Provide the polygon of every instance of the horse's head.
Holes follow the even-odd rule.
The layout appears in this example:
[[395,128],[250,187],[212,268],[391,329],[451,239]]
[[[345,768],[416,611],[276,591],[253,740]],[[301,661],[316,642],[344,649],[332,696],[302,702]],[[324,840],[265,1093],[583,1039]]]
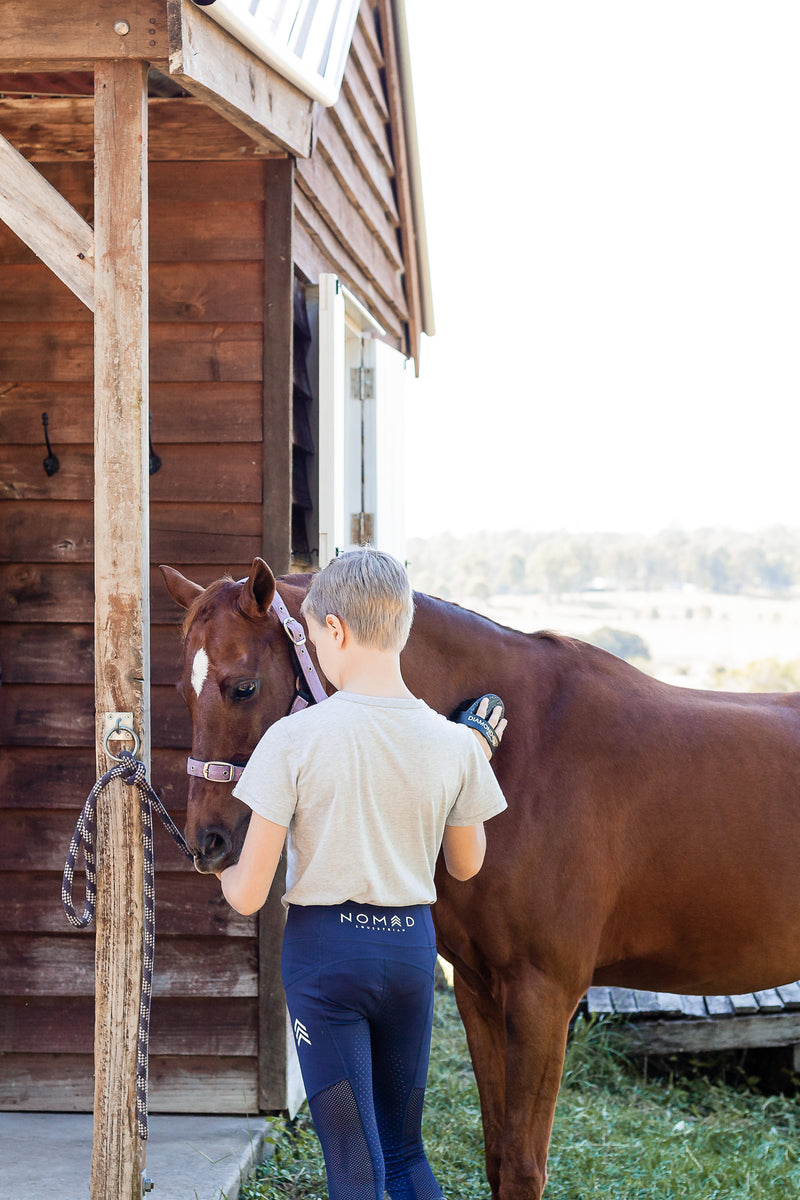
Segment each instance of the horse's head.
[[[295,695],[295,674],[290,645],[271,606],[276,591],[276,581],[266,562],[256,557],[246,580],[220,579],[204,589],[167,565],[161,567],[171,597],[185,609],[183,673],[178,688],[188,706],[192,724],[192,757],[206,764],[244,764],[267,727],[288,712]],[[251,810],[232,796],[233,781],[221,782],[212,775],[226,777],[225,769],[210,767],[212,778],[192,777],[188,789],[186,839],[200,872],[218,871],[238,860]],[[298,617],[303,588],[282,588],[284,600],[293,616]]]

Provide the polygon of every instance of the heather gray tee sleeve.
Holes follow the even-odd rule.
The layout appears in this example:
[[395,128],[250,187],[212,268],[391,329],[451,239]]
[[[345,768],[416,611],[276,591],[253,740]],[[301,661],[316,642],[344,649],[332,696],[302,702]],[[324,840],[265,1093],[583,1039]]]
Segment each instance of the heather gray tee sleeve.
[[454,826],[467,826],[483,822],[500,813],[508,806],[492,768],[474,734],[464,726],[456,726],[466,734],[470,744],[465,749],[464,778],[463,785],[447,815],[446,824]]
[[297,782],[298,764],[288,717],[269,727],[257,745],[241,777],[233,790],[234,796],[243,801],[254,811],[274,823],[288,827],[294,814],[297,802]]

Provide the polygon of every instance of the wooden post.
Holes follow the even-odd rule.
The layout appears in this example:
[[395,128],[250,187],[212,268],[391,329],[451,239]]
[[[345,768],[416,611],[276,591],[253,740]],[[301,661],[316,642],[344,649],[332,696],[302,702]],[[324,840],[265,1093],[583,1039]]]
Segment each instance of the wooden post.
[[[148,357],[147,64],[134,60],[109,60],[95,65],[95,473],[94,520],[95,556],[95,687],[98,772],[113,766],[101,748],[111,713],[130,713],[147,764],[149,751],[149,592]],[[98,890],[96,957],[94,1139],[89,1200],[140,1200],[143,1154],[136,1123],[136,1076],[139,1000],[142,966],[142,851],[139,803],[137,790],[116,780],[101,796],[98,818]],[[131,742],[115,741],[111,750],[132,749]]]

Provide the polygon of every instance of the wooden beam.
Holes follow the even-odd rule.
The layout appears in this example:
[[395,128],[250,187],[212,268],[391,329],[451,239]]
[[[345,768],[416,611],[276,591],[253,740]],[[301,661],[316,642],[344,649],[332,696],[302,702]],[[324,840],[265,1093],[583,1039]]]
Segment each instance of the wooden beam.
[[0,217],[69,288],[90,310],[94,310],[94,237],[92,229],[75,210],[4,137],[0,134]]
[[202,97],[195,100],[189,98],[151,99],[150,108],[154,139],[151,144],[151,159],[156,160],[218,160],[227,158],[233,160],[283,158],[286,154],[276,139],[260,136],[255,139],[252,131],[228,120],[225,111]]
[[[151,98],[149,102],[149,161],[208,161],[283,158],[286,153],[276,143],[263,138],[260,144],[197,98]],[[30,162],[70,162],[91,161],[94,153],[93,134],[94,101],[91,96],[66,98],[41,97],[0,100],[0,131]]]
[[[131,713],[131,724],[143,741],[139,757],[149,762],[148,321],[147,64],[118,60],[98,64],[95,74],[95,233],[96,240],[95,379],[95,701],[98,774],[112,766],[102,748],[109,713]],[[142,836],[137,790],[117,780],[104,792],[98,815],[98,894],[95,968],[96,982],[94,1139],[89,1200],[140,1200],[143,1153],[136,1122],[136,1073],[140,983],[142,970]],[[116,752],[132,744],[115,742]]]
[[263,373],[263,456],[264,478],[263,501],[263,554],[276,574],[288,573],[291,554],[292,438],[294,271],[293,242],[294,204],[294,162],[288,160],[265,164],[265,271]]
[[14,0],[14,4],[4,4],[0,27],[0,68],[14,71],[91,69],[97,60],[114,59],[145,59],[154,65],[166,64],[167,55],[166,0],[127,0],[123,6],[116,0],[76,0],[68,5],[62,0]]
[[640,1020],[619,1028],[627,1050],[634,1054],[670,1054],[680,1052],[703,1053],[711,1051],[788,1045],[800,1042],[800,1013],[762,1014],[725,1019],[654,1021]]
[[169,73],[178,82],[258,143],[270,146],[276,143],[296,156],[305,157],[311,154],[313,102],[224,30],[210,17],[188,0],[167,0],[169,35]]

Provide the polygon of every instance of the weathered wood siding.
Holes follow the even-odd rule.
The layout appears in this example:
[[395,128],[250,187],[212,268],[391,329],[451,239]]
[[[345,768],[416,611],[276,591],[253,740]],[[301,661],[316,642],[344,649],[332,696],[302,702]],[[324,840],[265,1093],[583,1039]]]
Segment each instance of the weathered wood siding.
[[310,159],[297,162],[295,260],[306,279],[316,284],[321,272],[335,272],[385,328],[389,342],[408,353],[409,305],[407,291],[397,187],[397,157],[394,142],[404,135],[391,127],[386,73],[396,68],[384,58],[387,41],[384,16],[377,0],[362,0],[340,97],[335,106],[319,113],[314,151]]
[[[162,468],[151,477],[152,779],[180,826],[186,792],[185,755],[191,738],[185,708],[174,687],[179,665],[178,613],[154,564],[168,562],[204,584],[228,570],[243,575],[255,555],[266,553],[280,571],[288,567],[292,520],[295,550],[306,559],[305,515],[314,503],[305,471],[315,443],[307,416],[311,386],[304,369],[310,335],[300,294],[294,318],[295,373],[292,379],[291,263],[301,282],[315,284],[323,271],[337,274],[385,327],[390,343],[409,351],[408,236],[398,175],[396,65],[387,61],[389,0],[363,0],[340,100],[333,109],[318,112],[315,152],[292,171],[196,100],[165,96],[150,99],[150,346],[152,442]],[[67,845],[80,807],[95,778],[93,694],[93,323],[88,311],[0,221],[0,836],[5,852],[0,863],[0,1108],[86,1110],[92,1103],[93,936],[71,929],[60,908],[60,882]],[[239,917],[222,901],[216,880],[201,879],[157,830],[157,934],[151,1070],[153,1111],[251,1112],[268,1092],[269,1048],[258,1042],[275,981],[274,963],[260,963],[257,921]],[[85,95],[0,99],[0,128],[89,222],[92,218],[92,99]],[[60,471],[49,478],[44,471],[43,411]],[[291,495],[273,496],[277,479],[292,480]],[[274,946],[265,926],[261,945]],[[265,310],[273,323],[265,340]]]
[[[5,1053],[0,1107],[90,1109],[92,1105],[93,936],[69,927],[60,908],[60,873],[78,810],[95,778],[93,745],[92,316],[0,222],[0,493],[4,499],[0,540],[0,728],[4,746],[0,768],[0,834],[5,850],[0,868],[0,1042]],[[151,547],[153,563],[169,562],[204,583],[230,569],[244,573],[262,546],[262,361],[264,286],[264,175],[272,163],[153,163],[151,171],[151,399],[153,444],[163,466],[151,479]],[[152,1110],[239,1111],[257,1108],[258,974],[256,921],[239,917],[222,901],[216,880],[199,879],[164,835],[157,831],[157,935],[151,1078]],[[190,726],[175,687],[180,649],[177,610],[155,569],[152,579],[153,780],[180,825],[186,791],[185,758]],[[40,169],[88,220],[92,209],[92,166],[82,163],[41,164]],[[59,472],[46,476],[41,414],[46,410]]]

